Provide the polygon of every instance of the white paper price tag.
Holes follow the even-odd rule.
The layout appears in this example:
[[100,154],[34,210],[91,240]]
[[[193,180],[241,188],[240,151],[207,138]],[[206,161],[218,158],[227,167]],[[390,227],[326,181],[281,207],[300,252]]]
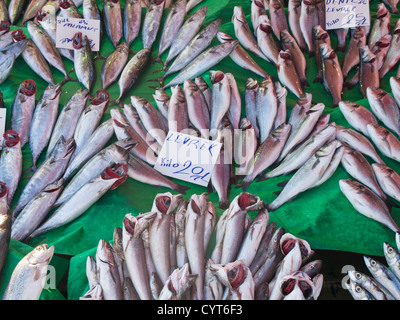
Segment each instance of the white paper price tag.
[[6,119],[6,113],[7,109],[5,108],[0,108],[0,149],[2,149],[3,141],[4,140],[3,135],[5,131]]
[[77,32],[80,32],[88,37],[92,51],[100,51],[100,20],[84,19],[57,17],[56,36],[56,48],[64,48],[74,50],[72,40],[74,36]]
[[326,7],[326,29],[353,28],[360,26],[365,26],[370,25],[370,21],[369,0],[325,0]]
[[174,131],[169,131],[161,150],[154,168],[165,176],[167,176],[203,186],[207,186],[208,184],[216,162],[217,162],[222,145],[221,143],[192,136]]

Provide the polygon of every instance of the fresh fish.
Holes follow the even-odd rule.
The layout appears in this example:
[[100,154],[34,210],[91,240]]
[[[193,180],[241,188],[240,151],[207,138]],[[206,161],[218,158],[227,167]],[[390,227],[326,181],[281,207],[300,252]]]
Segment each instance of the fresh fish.
[[314,55],[313,26],[318,25],[318,14],[315,2],[307,0],[302,0],[301,2],[300,17],[298,21],[302,35],[307,46],[308,52],[310,57]]
[[359,81],[359,86],[360,92],[364,98],[367,97],[367,89],[370,87],[379,87],[380,83],[379,76],[379,71],[377,65],[377,60],[375,55],[371,51],[368,46],[359,47],[360,55]]
[[315,0],[316,10],[317,10],[318,24],[324,29],[325,29],[326,23],[326,15],[325,17],[326,8],[325,1],[321,0]]
[[269,61],[258,47],[257,40],[250,28],[247,21],[242,6],[235,6],[232,18],[233,25],[234,27],[235,35],[239,42],[243,47],[251,52],[260,58]]
[[217,222],[217,213],[216,208],[213,202],[209,201],[207,205],[207,209],[205,211],[205,215],[204,240],[204,254],[206,254],[212,236]]
[[29,143],[32,157],[33,167],[36,168],[39,157],[43,150],[45,149],[49,142],[56,122],[59,109],[59,103],[62,90],[61,89],[61,84],[56,84],[55,86],[49,85],[46,87],[35,108],[32,119],[29,136]]
[[[352,129],[338,125],[336,125],[337,130],[336,133],[336,138],[341,141],[348,144],[354,149],[359,151],[373,160],[378,163],[384,163],[376,151],[373,145],[370,140],[360,133]],[[368,125],[367,128],[368,130]]]
[[89,41],[87,36],[82,34],[81,32],[77,32],[72,39],[74,51],[74,69],[80,83],[84,85],[86,89],[91,90],[94,84],[95,78],[95,69],[93,57],[92,52]]
[[47,268],[53,256],[54,250],[54,246],[47,247],[49,246],[46,244],[42,244],[37,246],[20,260],[14,269],[9,280],[2,298],[4,300],[38,300],[46,283],[47,273]]
[[290,179],[280,193],[277,198],[267,205],[268,211],[273,211],[277,209],[285,203],[292,200],[299,194],[313,187],[314,183],[323,175],[331,160],[337,145],[337,141],[335,140],[329,142],[322,147],[308,160],[302,165]]
[[31,126],[33,114],[35,109],[35,97],[37,89],[36,83],[32,80],[28,79],[21,83],[18,88],[17,92],[12,105],[11,124],[11,130],[18,132],[21,145],[21,149],[29,140],[29,134]]
[[158,300],[185,300],[186,293],[190,291],[195,284],[196,279],[199,277],[198,275],[189,273],[193,271],[191,271],[187,262],[185,265],[180,268],[175,268],[168,278],[159,295]]
[[391,15],[384,3],[379,3],[377,6],[376,16],[371,30],[369,34],[368,40],[368,44],[369,48],[371,48],[375,45],[376,41],[377,41],[387,34],[389,34],[391,28],[390,23]]
[[21,27],[23,25],[29,20],[33,19],[38,11],[46,4],[47,0],[32,0],[34,1],[30,1],[27,7],[24,12],[21,24],[20,23]]
[[370,124],[366,126],[369,133],[369,137],[370,137],[374,144],[381,153],[387,157],[396,161],[400,161],[400,142],[398,138],[388,130],[384,127],[377,124]]
[[114,48],[116,48],[121,40],[123,35],[123,28],[122,15],[121,8],[119,0],[104,0],[103,5],[102,13],[104,18],[104,24],[106,33]]
[[399,50],[400,49],[398,44],[400,35],[399,36],[400,28],[400,19],[398,19],[394,28],[389,48],[384,60],[383,64],[379,70],[379,76],[381,80],[389,71],[390,71],[394,69],[400,59]]
[[365,46],[367,41],[366,36],[362,27],[357,27],[351,37],[343,62],[342,67],[342,71],[344,79],[346,79],[350,71],[360,63],[360,59],[359,48]]
[[141,300],[152,300],[153,298],[150,287],[149,275],[147,271],[145,251],[142,236],[143,232],[149,228],[149,224],[155,219],[157,212],[149,212],[147,213],[141,214],[135,217],[131,214],[125,215],[123,222],[123,234],[122,238],[123,242],[123,250],[126,261],[127,268],[131,279],[138,294]]
[[301,9],[301,0],[289,0],[288,3],[288,24],[294,38],[295,38],[298,45],[301,49],[302,51],[306,51],[307,50],[307,46],[302,33],[299,22],[300,21]]
[[63,136],[61,136],[50,155],[41,165],[33,175],[25,186],[14,210],[13,217],[15,218],[22,209],[47,186],[61,178],[68,165],[71,156],[75,149],[75,143],[73,139],[65,140]]
[[345,286],[355,301],[356,300],[376,300],[372,294],[367,290],[363,288],[363,287],[352,280],[345,282]]
[[395,171],[391,168],[384,164],[372,163],[371,165],[377,180],[381,188],[385,194],[393,198],[398,201],[400,199],[399,195],[400,187],[400,175]]
[[207,104],[209,111],[211,107],[211,103],[212,97],[211,88],[201,75],[197,77],[195,77],[194,81],[201,91],[202,92],[207,103]]
[[399,14],[399,12],[397,8],[398,1],[396,0],[384,0],[383,2],[388,6],[393,14]]
[[214,171],[211,175],[210,181],[213,188],[217,193],[219,199],[219,203],[218,207],[222,209],[226,209],[229,205],[230,201],[228,198],[228,193],[231,185],[230,181],[231,175],[231,165],[228,160],[225,160],[225,150],[222,148],[220,152],[219,157],[215,165]]
[[78,9],[73,0],[59,0],[59,8],[60,10],[58,14],[58,17],[71,18],[83,18],[83,17],[81,13]]
[[242,105],[240,92],[239,91],[237,83],[234,76],[230,73],[226,73],[225,75],[228,79],[228,81],[230,88],[230,105],[226,115],[231,123],[234,130],[238,130],[239,128],[239,123],[241,119],[241,105]]
[[349,101],[339,101],[339,107],[342,113],[346,120],[351,126],[351,127],[360,132],[364,135],[368,137],[367,124],[377,124],[378,122],[375,116],[370,110],[363,106],[359,104]]
[[354,180],[350,179],[343,179],[339,181],[339,185],[342,192],[352,205],[356,211],[365,216],[376,221],[394,231],[399,231],[398,227],[391,216],[388,208],[383,200],[373,191],[364,185]]
[[33,42],[39,50],[40,52],[49,64],[58,70],[67,78],[67,73],[63,62],[60,54],[52,40],[50,36],[38,24],[28,20],[27,25],[27,29],[31,38]]
[[271,23],[267,15],[261,15],[259,18],[259,22],[258,26],[256,30],[257,41],[257,45],[269,62],[276,66],[278,65],[278,59],[280,48],[275,41],[272,28]]
[[10,21],[11,25],[15,25],[23,13],[26,2],[25,0],[11,0],[8,7],[9,23]]
[[4,270],[3,269],[4,263],[7,257],[8,253],[9,245],[11,234],[11,219],[7,197],[8,189],[5,182],[0,181],[0,225],[1,229],[0,236],[0,271]]
[[102,118],[108,107],[110,99],[110,95],[106,90],[102,89],[97,91],[96,96],[90,103],[89,105],[85,107],[78,120],[76,126],[73,136],[75,140],[76,145],[75,154],[80,151],[92,134],[100,124]]
[[203,1],[201,0],[190,0],[187,2],[186,9],[186,13],[187,13],[196,6]]
[[128,48],[131,44],[139,35],[140,28],[141,24],[141,20],[142,8],[139,0],[128,0],[125,4],[123,11],[123,34],[125,39],[128,46]]
[[400,113],[399,108],[395,100],[389,93],[382,89],[378,87],[368,87],[366,91],[367,96],[369,104],[372,110],[375,115],[387,128],[395,133],[400,137],[400,125],[399,127],[400,119]]
[[115,49],[106,59],[103,65],[100,73],[102,82],[102,88],[105,89],[107,88],[118,79],[118,77],[121,73],[125,66],[128,61],[129,55],[129,48],[127,42],[123,42],[118,45]]
[[158,109],[164,117],[165,118],[167,119],[168,115],[168,107],[170,99],[170,97],[168,93],[165,90],[161,89],[157,89],[153,95],[156,105]]
[[278,63],[277,67],[278,77],[282,85],[286,86],[288,90],[296,96],[299,97],[303,94],[303,90],[301,81],[295,67],[293,58],[289,50],[280,50],[278,58]]
[[185,230],[186,212],[188,203],[186,200],[182,200],[178,206],[175,215],[175,225],[176,231],[175,229],[176,247],[176,253],[175,253],[177,265],[178,268],[182,267],[188,260],[186,248],[185,243]]
[[169,12],[165,21],[161,35],[158,52],[158,58],[167,50],[170,48],[175,39],[178,35],[179,31],[183,24],[186,12],[186,8],[187,0],[179,0],[174,3],[172,8]]
[[396,77],[390,77],[389,84],[390,82],[390,86],[393,96],[393,97],[398,105],[400,105],[400,78]]
[[284,4],[279,0],[270,0],[269,17],[274,34],[278,40],[281,40],[281,31],[284,30],[289,30],[288,23],[284,9]]
[[369,188],[377,194],[381,199],[385,200],[386,196],[382,190],[376,178],[373,170],[370,164],[364,156],[359,151],[355,150],[350,147],[345,146],[343,155],[341,159],[341,163],[345,170],[355,179]]
[[333,107],[336,107],[341,99],[344,81],[342,72],[337,55],[331,47],[328,44],[324,43],[320,44],[319,48],[321,56],[323,68],[323,84],[326,91],[330,93],[333,99]]
[[210,127],[209,125],[210,132],[210,136],[215,139],[217,130],[223,118],[228,111],[230,106],[231,100],[231,89],[229,83],[229,79],[223,72],[218,70],[219,71],[210,71],[209,74],[212,85],[212,100],[211,104]]
[[125,66],[121,73],[118,83],[120,92],[119,97],[116,101],[120,101],[123,96],[131,89],[138,79],[147,65],[147,64],[150,59],[151,54],[151,50],[144,48],[134,55],[128,62]]
[[312,94],[308,93],[305,93],[299,97],[290,112],[288,123],[292,125],[292,127],[296,127],[299,122],[306,113],[310,108],[312,103]]
[[283,123],[280,126],[273,130],[266,140],[260,145],[255,154],[254,157],[253,171],[243,179],[243,181],[237,187],[242,187],[244,191],[245,191],[254,179],[259,175],[266,170],[276,161],[280,154],[289,136],[291,128],[290,124]]
[[349,270],[348,273],[350,280],[362,287],[366,290],[377,300],[394,300],[394,298],[385,287],[373,278],[365,274],[355,270]]
[[314,292],[314,285],[311,279],[305,272],[299,271],[295,271],[290,274],[283,277],[280,281],[280,289],[283,296],[283,300],[313,300]]
[[313,82],[314,83],[322,82],[323,77],[322,60],[319,47],[320,44],[324,43],[328,44],[329,47],[331,47],[331,41],[329,33],[325,30],[324,30],[322,26],[319,25],[313,26],[314,51],[315,49],[315,63],[317,67],[317,74]]
[[66,224],[78,218],[84,213],[95,203],[109,190],[113,190],[115,189],[126,180],[127,171],[128,169],[126,164],[121,164],[117,163],[113,167],[109,167],[98,176],[91,180],[80,188],[70,199],[66,201],[45,221],[30,235],[30,239],[48,232]]
[[400,281],[391,270],[380,262],[368,256],[364,256],[364,260],[365,264],[370,272],[376,280],[384,286],[393,296],[396,300],[400,300]]
[[238,44],[237,39],[236,41],[223,43],[218,44],[210,48],[203,52],[198,56],[188,65],[173,78],[168,84],[163,86],[162,89],[164,89],[184,82],[184,80],[196,78],[211,68],[218,63],[232,52]]
[[281,30],[281,42],[283,50],[288,50],[292,57],[295,68],[301,82],[302,86],[309,86],[309,84],[306,75],[307,67],[306,60],[303,54],[294,37],[290,33],[287,29]]
[[28,203],[16,218],[13,222],[12,227],[11,237],[16,240],[23,241],[30,236],[30,235],[45,219],[48,214],[51,210],[53,205],[60,194],[64,185],[64,180],[65,179],[61,178],[45,187],[41,192]]
[[185,95],[182,87],[178,85],[171,87],[171,98],[169,103],[168,114],[168,130],[178,132],[184,132],[188,130],[189,126],[189,119],[187,105]]
[[269,76],[264,78],[260,84],[256,93],[256,99],[255,103],[256,113],[256,117],[259,130],[259,140],[261,144],[267,139],[271,132],[273,128],[277,112],[278,102],[272,78]]
[[144,50],[150,50],[157,36],[158,32],[161,22],[165,0],[153,0],[147,10],[143,21],[142,30],[142,42]]
[[[229,56],[236,64],[245,69],[249,70],[254,73],[262,77],[268,76],[268,73],[260,66],[257,63],[247,52],[242,46],[238,45],[236,47]],[[217,34],[217,38],[221,43],[226,42],[231,42],[235,40],[225,32],[219,31]],[[259,0],[254,0],[257,1]]]
[[89,94],[88,89],[79,88],[71,97],[60,112],[55,123],[47,149],[46,159],[49,157],[54,147],[59,140],[62,135],[66,140],[73,138],[76,126],[80,116],[84,109],[88,100]]
[[[59,10],[59,0],[48,0],[45,4],[41,9],[40,11],[42,11],[52,15],[55,15]],[[36,15],[33,21],[36,22]]]
[[168,75],[180,71],[188,65],[192,61],[204,51],[211,43],[219,28],[221,24],[221,19],[216,19],[207,26],[197,33],[176,57],[168,68],[166,72],[163,76],[164,80]]
[[384,242],[384,252],[385,258],[390,269],[399,280],[400,278],[399,258],[400,259],[399,253],[393,246],[386,242]]
[[[92,0],[83,0],[82,7],[82,15],[84,19],[88,19],[101,20],[101,12],[96,1]],[[103,34],[102,30],[100,30],[101,40]]]
[[7,130],[3,135],[4,139],[2,149],[0,155],[0,181],[7,186],[7,193],[6,197],[7,203],[10,206],[16,190],[18,186],[22,172],[23,159],[22,157],[21,144],[19,136],[17,132],[11,130]]
[[258,146],[258,140],[255,134],[254,127],[253,129],[251,122],[247,118],[243,118],[240,120],[239,129],[241,130],[234,139],[238,140],[234,147],[234,160],[239,166],[235,171],[235,175],[246,175],[250,174],[253,170],[254,160],[254,156]]
[[251,19],[253,31],[255,36],[257,37],[256,31],[258,27],[259,23],[259,17],[266,14],[266,9],[265,9],[263,1],[256,0],[252,0],[251,5]]
[[256,105],[256,97],[259,86],[258,81],[251,78],[248,78],[246,81],[245,93],[244,94],[245,114],[247,119],[251,122],[255,132],[257,139],[259,136],[259,130],[257,122]]
[[96,267],[98,275],[99,283],[102,288],[103,292],[103,300],[122,300],[123,296],[122,281],[121,281],[116,261],[115,260],[115,251],[111,244],[107,240],[101,239],[98,244],[96,252]]

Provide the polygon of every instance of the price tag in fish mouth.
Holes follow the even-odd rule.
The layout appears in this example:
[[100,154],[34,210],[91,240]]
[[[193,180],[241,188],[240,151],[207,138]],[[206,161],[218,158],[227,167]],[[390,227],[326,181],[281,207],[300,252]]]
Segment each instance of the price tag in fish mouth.
[[56,35],[56,48],[63,48],[73,50],[73,38],[76,33],[81,32],[83,37],[85,35],[88,37],[92,51],[100,51],[100,21],[101,20],[72,18],[59,17],[57,18]]
[[164,175],[174,178],[203,186],[207,186],[211,177],[214,167],[218,160],[222,144],[217,142],[200,138],[190,135],[173,131],[169,131],[158,157],[154,168]]
[[6,119],[6,113],[7,109],[5,108],[0,108],[0,149],[2,149],[3,141],[4,140],[3,135],[5,131]]
[[370,19],[369,0],[325,0],[326,20],[326,29],[353,28],[360,26],[366,26],[370,25]]

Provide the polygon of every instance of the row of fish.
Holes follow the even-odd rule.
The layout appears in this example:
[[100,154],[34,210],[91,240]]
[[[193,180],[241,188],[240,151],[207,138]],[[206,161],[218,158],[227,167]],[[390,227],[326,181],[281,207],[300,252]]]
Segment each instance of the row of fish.
[[383,243],[384,260],[386,261],[387,265],[383,262],[368,256],[364,256],[364,262],[371,275],[355,270],[348,270],[349,281],[345,283],[346,288],[352,296],[354,300],[400,300],[400,257],[399,253],[400,243],[400,233],[396,232],[395,237],[397,248],[386,242]]
[[[130,213],[125,215],[121,227],[115,227],[112,243],[103,239],[100,240],[94,257],[88,256],[86,266],[88,289],[80,300],[283,300],[314,300],[318,298],[323,284],[323,276],[320,272],[322,265],[322,260],[312,260],[314,252],[306,241],[296,237],[269,221],[269,214],[260,198],[248,193],[240,193],[217,221],[216,207],[209,201],[207,194],[193,195],[186,202],[181,195],[162,193],[155,196],[151,210],[134,215]],[[215,233],[215,246],[212,245]]]

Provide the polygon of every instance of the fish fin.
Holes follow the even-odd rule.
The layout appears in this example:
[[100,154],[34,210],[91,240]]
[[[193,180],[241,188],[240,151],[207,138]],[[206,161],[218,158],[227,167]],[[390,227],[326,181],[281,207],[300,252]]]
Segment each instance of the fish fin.
[[255,181],[260,182],[266,180],[270,177],[267,176],[267,174],[262,174],[264,175],[259,176],[257,180]]
[[155,74],[158,73],[162,71],[166,71],[168,68],[165,64],[162,68],[158,69],[151,74]]
[[60,85],[62,88],[67,82],[71,81],[76,82],[78,82],[78,80],[68,76],[69,75],[66,75],[61,82]]
[[277,184],[277,186],[282,187],[286,186],[286,184],[291,180],[289,179],[284,181],[283,181]]
[[222,209],[227,209],[229,207],[230,203],[231,202],[227,199],[223,200],[220,200],[219,203],[219,208]]
[[283,190],[280,190],[273,192],[275,195],[279,195],[282,191]]
[[32,166],[28,168],[24,171],[22,172],[22,176],[23,176],[28,173],[31,172],[35,172],[37,169],[37,167],[34,163]]
[[398,208],[400,208],[400,205],[396,203],[396,202],[389,198],[386,198],[384,201],[390,212],[391,212],[391,211],[393,207]]
[[186,194],[186,191],[191,189],[190,188],[190,187],[182,185],[177,184],[174,188],[174,190],[180,193],[181,194]]
[[303,86],[305,86],[310,87],[310,83],[308,82],[307,78],[304,77],[301,81]]
[[123,107],[122,103],[121,98],[118,98],[114,100],[111,100],[109,104],[112,105],[117,105],[121,107],[121,108]]
[[313,83],[320,83],[322,80],[322,76],[318,75],[317,75],[313,81]]
[[163,65],[164,67],[165,65],[164,63],[159,56],[156,58],[151,60],[150,63],[153,64],[158,63]]
[[106,57],[105,57],[99,53],[93,58],[94,61],[99,59],[106,60]]

